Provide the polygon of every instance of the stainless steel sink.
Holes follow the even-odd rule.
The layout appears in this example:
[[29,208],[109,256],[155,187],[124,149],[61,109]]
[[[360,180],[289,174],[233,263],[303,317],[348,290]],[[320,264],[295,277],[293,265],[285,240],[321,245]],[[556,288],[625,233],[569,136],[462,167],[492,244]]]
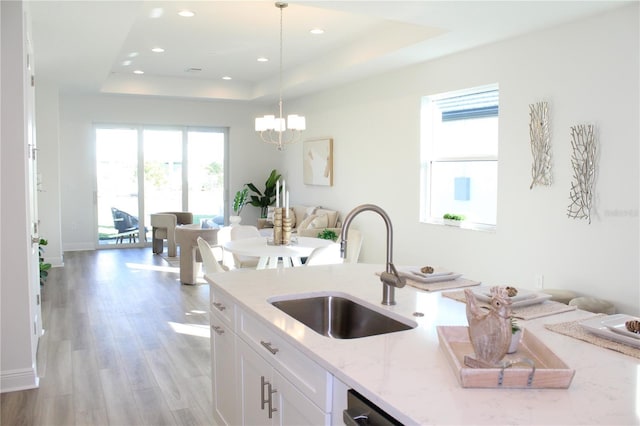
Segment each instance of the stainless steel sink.
[[338,339],[349,339],[391,333],[415,328],[417,324],[409,320],[405,323],[378,312],[346,297],[335,295],[324,295],[271,301],[271,304],[295,319],[301,322],[319,334]]

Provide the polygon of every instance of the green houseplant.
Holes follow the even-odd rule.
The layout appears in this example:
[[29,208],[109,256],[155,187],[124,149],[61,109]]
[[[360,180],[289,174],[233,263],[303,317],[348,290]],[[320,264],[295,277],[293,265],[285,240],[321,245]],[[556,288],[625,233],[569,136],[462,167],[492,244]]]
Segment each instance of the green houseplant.
[[268,207],[275,202],[276,188],[277,185],[281,176],[276,169],[273,169],[270,174],[265,183],[265,188],[262,192],[252,183],[247,183],[246,186],[256,194],[252,196],[251,194],[249,204],[260,208],[260,218],[267,218]]
[[443,216],[444,223],[448,225],[455,226],[460,226],[460,224],[464,219],[465,221],[465,217],[466,216],[457,214],[445,213]]
[[317,234],[317,238],[335,241],[339,238],[335,231],[329,229],[325,229],[323,230]]
[[49,270],[53,266],[49,263],[45,263],[43,255],[45,250],[44,247],[48,244],[48,240],[41,238],[39,241],[39,268],[40,284],[43,285],[48,277]]
[[248,188],[245,187],[241,190],[237,191],[234,198],[232,207],[235,215],[239,216],[243,208],[248,202]]

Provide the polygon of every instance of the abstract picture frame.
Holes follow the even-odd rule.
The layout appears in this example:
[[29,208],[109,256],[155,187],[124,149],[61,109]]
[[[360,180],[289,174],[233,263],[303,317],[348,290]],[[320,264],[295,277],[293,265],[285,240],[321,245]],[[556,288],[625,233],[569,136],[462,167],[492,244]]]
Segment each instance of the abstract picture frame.
[[333,138],[317,138],[305,140],[303,144],[303,176],[304,184],[308,185],[333,186]]

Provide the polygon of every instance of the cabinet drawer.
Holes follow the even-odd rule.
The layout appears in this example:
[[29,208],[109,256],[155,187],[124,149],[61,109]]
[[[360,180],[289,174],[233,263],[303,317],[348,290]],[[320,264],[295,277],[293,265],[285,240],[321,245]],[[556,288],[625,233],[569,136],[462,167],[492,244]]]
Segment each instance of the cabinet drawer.
[[210,288],[210,312],[214,315],[227,327],[231,330],[235,330],[235,315],[236,309],[235,304],[230,297],[221,291],[216,289],[213,285]]
[[279,372],[315,404],[325,412],[331,412],[332,375],[278,335],[251,315],[239,309],[238,335],[252,347]]

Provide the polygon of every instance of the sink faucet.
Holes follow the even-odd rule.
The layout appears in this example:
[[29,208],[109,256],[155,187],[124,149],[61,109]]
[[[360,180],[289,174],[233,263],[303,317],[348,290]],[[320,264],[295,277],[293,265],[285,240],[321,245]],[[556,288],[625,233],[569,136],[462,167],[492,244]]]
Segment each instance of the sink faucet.
[[342,258],[346,258],[346,253],[348,238],[348,231],[350,224],[355,217],[360,213],[367,210],[376,212],[384,219],[386,227],[387,233],[386,264],[386,269],[381,274],[380,278],[383,284],[383,294],[382,305],[395,305],[395,287],[402,288],[406,283],[404,278],[400,277],[392,261],[393,251],[393,233],[391,221],[389,217],[385,211],[377,205],[369,204],[364,204],[354,208],[345,218],[341,231],[341,240],[340,253]]

